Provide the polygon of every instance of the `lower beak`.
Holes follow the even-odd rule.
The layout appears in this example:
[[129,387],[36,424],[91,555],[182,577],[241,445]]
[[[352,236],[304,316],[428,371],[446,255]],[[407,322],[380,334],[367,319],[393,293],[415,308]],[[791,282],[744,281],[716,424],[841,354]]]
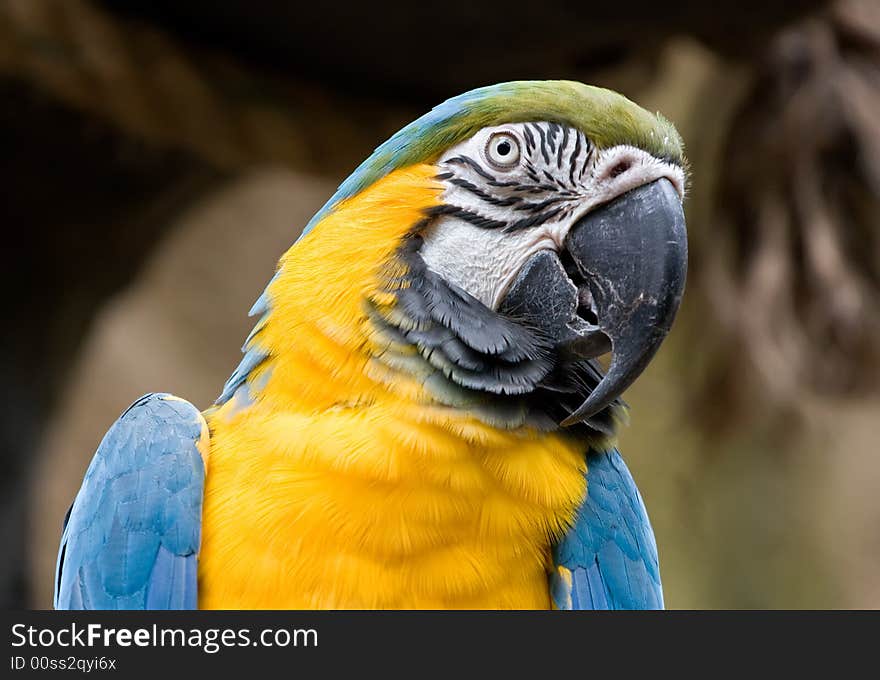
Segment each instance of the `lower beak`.
[[[681,199],[669,179],[660,179],[628,192],[584,216],[573,226],[565,240],[562,258],[549,251],[538,253],[526,263],[498,310],[515,314],[538,326],[560,348],[580,358],[592,358],[612,350],[610,369],[583,403],[561,423],[566,426],[584,421],[610,405],[644,370],[669,332],[683,294],[687,265],[687,238]],[[562,260],[570,262],[566,271]]]

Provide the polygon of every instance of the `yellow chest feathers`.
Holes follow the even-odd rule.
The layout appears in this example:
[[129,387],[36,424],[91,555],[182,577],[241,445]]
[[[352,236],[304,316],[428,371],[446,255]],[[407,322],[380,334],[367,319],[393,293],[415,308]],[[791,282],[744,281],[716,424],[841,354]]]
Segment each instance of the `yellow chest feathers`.
[[200,607],[208,608],[550,608],[547,575],[552,540],[568,525],[585,494],[584,444],[531,430],[501,432],[451,411],[422,406],[378,402],[365,408],[329,410],[318,416],[272,411],[257,404],[234,415],[226,406],[211,418],[212,440],[206,488],[200,570]]
[[200,606],[208,608],[437,608],[549,608],[547,571],[552,540],[569,524],[585,494],[585,443],[527,428],[503,431],[482,423],[466,411],[440,406],[423,387],[424,378],[373,359],[389,349],[368,318],[364,301],[393,306],[385,284],[399,274],[394,256],[411,229],[438,200],[437,168],[426,164],[396,171],[338,207],[285,255],[267,292],[271,310],[247,343],[270,358],[247,377],[256,401],[234,397],[208,416],[211,436],[200,560]]

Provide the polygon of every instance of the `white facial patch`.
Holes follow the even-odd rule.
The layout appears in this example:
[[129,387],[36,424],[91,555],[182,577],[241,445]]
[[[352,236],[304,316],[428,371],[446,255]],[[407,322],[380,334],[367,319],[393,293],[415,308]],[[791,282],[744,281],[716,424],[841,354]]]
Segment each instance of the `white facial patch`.
[[424,232],[420,253],[429,268],[495,310],[524,263],[539,250],[561,250],[569,230],[585,213],[633,189],[666,177],[683,198],[686,177],[680,167],[657,158],[639,148],[623,145],[597,151],[581,132],[555,123],[540,122],[503,125],[482,130],[471,138],[449,149],[439,160],[440,176],[446,187],[443,195],[444,211]]
[[459,219],[443,218],[429,228],[424,234],[425,240],[420,252],[428,267],[442,276],[445,280],[462,288],[490,308],[495,309],[500,302],[507,287],[531,255],[543,249],[558,250],[561,230],[559,224],[554,231],[549,225],[534,230],[509,233],[496,229],[481,229]]

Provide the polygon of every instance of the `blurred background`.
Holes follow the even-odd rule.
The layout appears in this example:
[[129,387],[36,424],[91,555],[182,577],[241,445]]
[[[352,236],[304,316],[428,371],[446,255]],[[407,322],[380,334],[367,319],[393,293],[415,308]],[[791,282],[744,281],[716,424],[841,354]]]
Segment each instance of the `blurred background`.
[[207,408],[238,361],[240,344],[252,325],[245,314],[273,272],[275,261],[351,169],[392,132],[433,105],[468,88],[508,79],[566,77],[611,87],[674,121],[686,140],[693,178],[687,207],[692,252],[688,288],[676,326],[654,363],[627,395],[633,423],[622,433],[622,449],[644,494],[656,532],[669,608],[879,608],[880,599],[880,3],[875,0],[736,0],[617,3],[507,0],[503,3],[304,3],[233,0],[0,0],[0,174],[5,248],[0,275],[4,322],[0,368],[4,407],[0,412],[0,607],[51,607],[52,576],[62,517],[104,432],[129,403],[146,391],[171,391]]

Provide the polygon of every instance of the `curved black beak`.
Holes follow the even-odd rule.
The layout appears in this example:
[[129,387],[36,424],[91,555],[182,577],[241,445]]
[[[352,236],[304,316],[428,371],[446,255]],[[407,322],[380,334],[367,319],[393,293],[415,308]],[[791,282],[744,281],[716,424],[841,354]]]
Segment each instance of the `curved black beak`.
[[[582,279],[577,282],[581,304],[587,299],[599,330],[610,342],[612,354],[609,370],[583,404],[563,421],[562,425],[572,425],[597,413],[608,405],[633,383],[650,361],[669,331],[683,295],[687,266],[687,236],[681,199],[669,179],[660,179],[629,192],[584,216],[573,227],[566,238],[565,247]],[[582,356],[587,355],[582,349],[598,344],[589,335],[571,344],[571,350]]]
[[587,214],[574,225],[565,240],[565,252],[540,251],[525,263],[500,305],[499,311],[524,321],[541,332],[561,353],[587,360],[612,351],[610,368],[584,402],[561,422],[566,426],[585,421],[612,403],[643,371],[668,333],[683,295],[687,264],[687,240],[684,216],[680,197],[669,180],[660,179],[629,192]]

